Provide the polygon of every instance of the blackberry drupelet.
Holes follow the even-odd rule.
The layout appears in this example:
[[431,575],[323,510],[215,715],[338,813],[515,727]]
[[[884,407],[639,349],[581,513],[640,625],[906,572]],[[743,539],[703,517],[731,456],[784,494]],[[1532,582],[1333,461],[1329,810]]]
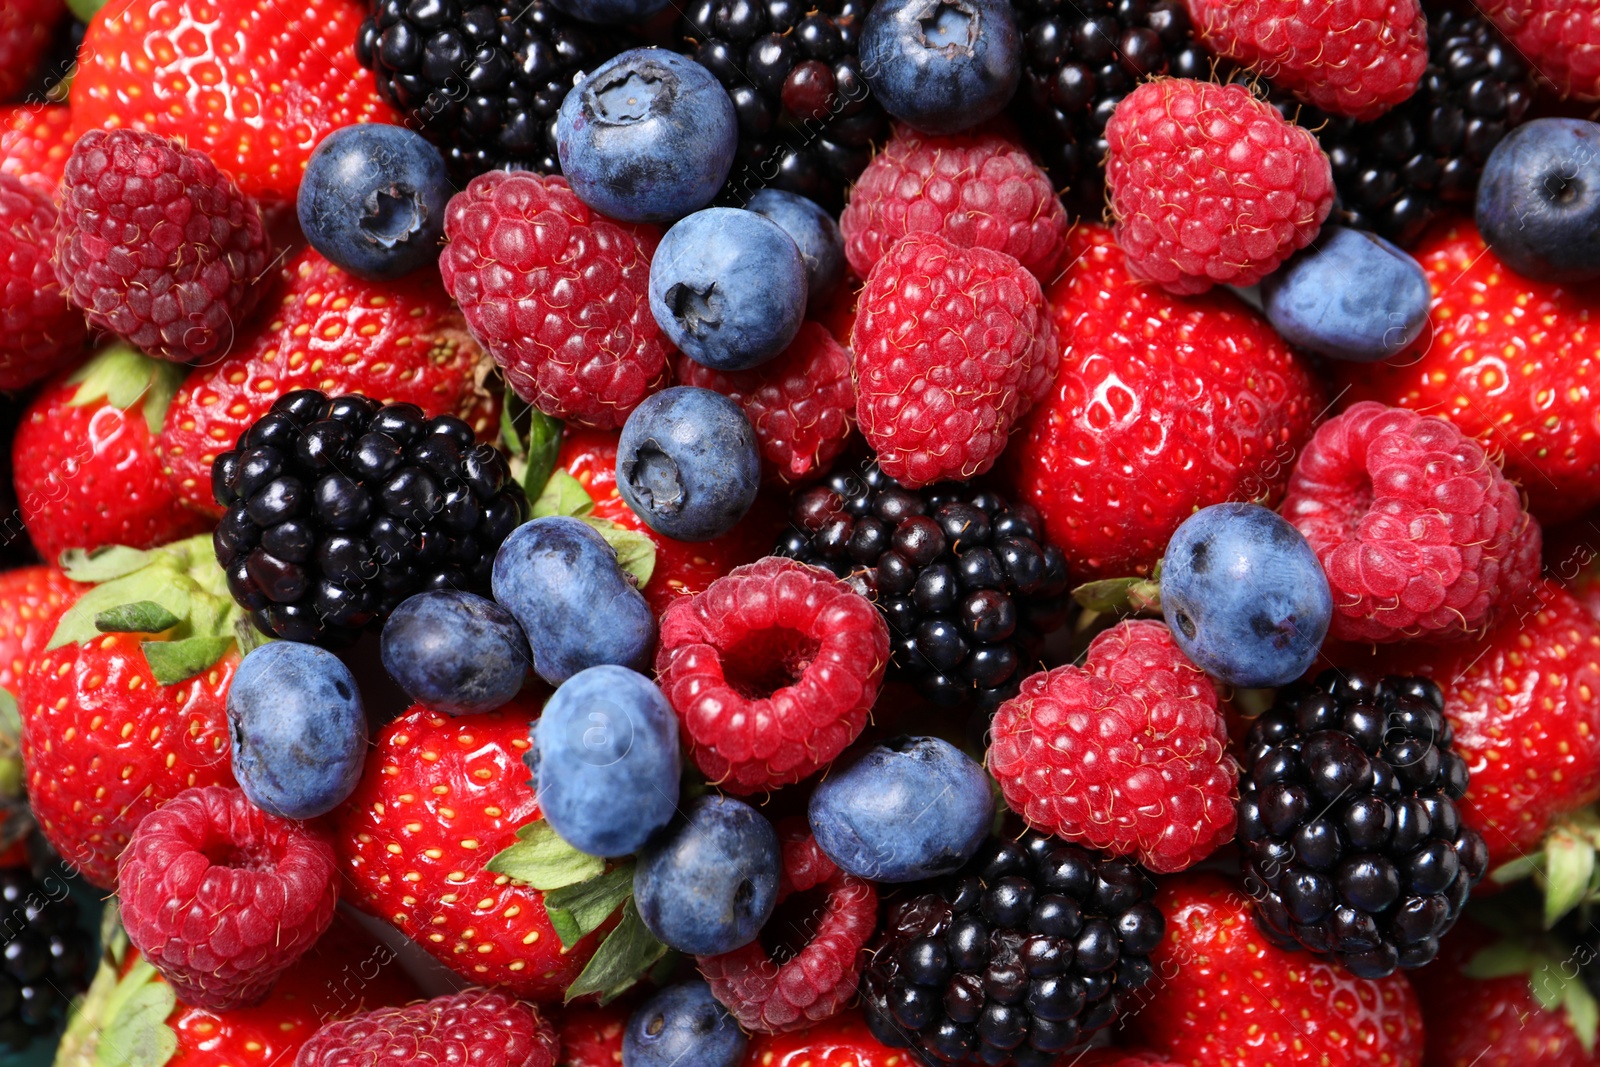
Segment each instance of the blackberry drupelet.
[[352,639],[361,628],[383,618],[408,596],[425,590],[456,589],[489,595],[491,568],[501,542],[527,517],[528,505],[503,456],[493,446],[475,443],[470,426],[452,415],[427,418],[415,404],[385,405],[356,394],[334,399],[311,389],[286,394],[242,434],[234,450],[219,455],[212,468],[213,493],[226,510],[213,538],[233,598],[250,611],[258,629],[287,640],[337,642]]
[[682,20],[687,52],[720,80],[733,100],[740,130],[739,150],[722,198],[740,207],[760,188],[775,187],[808,197],[836,213],[843,204],[845,191],[870,160],[874,145],[888,138],[889,119],[870,94],[860,71],[857,36],[872,0],[696,0]]
[[1039,660],[1043,638],[1065,622],[1067,575],[1060,549],[1041,546],[1039,516],[1029,505],[1010,505],[999,495],[967,484],[945,483],[909,491],[873,464],[860,474],[848,469],[796,494],[791,505],[791,525],[775,552],[827,568],[873,599],[890,624],[893,664],[931,699],[951,706],[967,698],[989,712],[1015,693],[1031,662]]
[[1165,919],[1152,902],[1156,886],[1143,869],[1031,831],[1017,841],[991,838],[963,870],[894,905],[863,975],[862,990],[868,1024],[879,1039],[892,1047],[913,1046],[930,1064],[963,1063],[1047,1067],[1112,1021],[1154,974],[1148,957],[1164,935]]
[[458,0],[373,0],[372,11],[357,36],[356,55],[362,65],[376,71],[379,93],[407,116],[408,124],[441,148],[458,181],[497,168],[559,173],[554,130],[558,109],[578,72],[592,69],[622,48],[603,31],[565,15],[546,0],[496,0],[475,4]]
[[98,959],[92,934],[79,925],[79,905],[66,894],[69,878],[61,869],[38,878],[28,867],[0,868],[0,1052],[19,1052],[33,1040],[53,1034],[65,1018],[72,998],[86,989]]
[[1488,864],[1488,849],[1478,832],[1462,826],[1455,802],[1466,792],[1469,771],[1463,758],[1451,750],[1453,731],[1442,713],[1444,697],[1432,680],[1326,672],[1308,687],[1286,692],[1251,728],[1240,790],[1238,838],[1244,861],[1246,891],[1257,901],[1257,919],[1265,932],[1284,947],[1301,947],[1333,957],[1357,976],[1374,978],[1429,963]]

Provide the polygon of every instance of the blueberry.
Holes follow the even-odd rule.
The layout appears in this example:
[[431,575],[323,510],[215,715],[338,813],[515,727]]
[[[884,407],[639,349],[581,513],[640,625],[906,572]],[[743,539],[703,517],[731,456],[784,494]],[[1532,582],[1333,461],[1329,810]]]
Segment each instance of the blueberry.
[[1377,361],[1396,355],[1418,338],[1427,322],[1432,294],[1425,273],[1413,258],[1383,238],[1364,231],[1330,226],[1323,228],[1315,245],[1303,250],[1262,282],[1261,292],[1265,312],[1277,331],[1290,342],[1329,358],[1359,362]]
[[1230,684],[1248,688],[1281,686],[1299,677],[1313,663],[1331,621],[1332,599],[1326,576],[1309,545],[1294,527],[1274,512],[1255,504],[1227,503],[1204,508],[1185,521],[1168,542],[1160,578],[1163,613],[1181,650],[1202,669]]
[[692,955],[713,955],[731,951],[753,941],[776,906],[781,861],[778,837],[769,822],[751,806],[732,798],[711,795],[695,799],[680,818],[640,852],[634,878],[635,901],[645,926],[667,946]]
[[495,599],[515,617],[529,643],[534,671],[549,684],[558,685],[585,668],[608,663],[648,671],[656,634],[655,618],[646,601],[619,567],[615,551],[594,528],[575,518],[551,516],[536,519],[514,530],[501,545],[492,568],[492,588]]
[[384,623],[380,641],[381,659],[388,674],[413,701],[449,714],[469,714],[492,710],[507,703],[519,692],[530,664],[527,643],[512,613],[493,601],[465,592],[448,590],[419,593],[403,601]]
[[859,45],[862,72],[874,96],[891,115],[926,133],[945,134],[980,125],[999,114],[1014,94],[1021,76],[1021,42],[1012,7],[1006,0],[879,0],[866,15]]
[[571,17],[594,23],[624,26],[642,23],[657,14],[667,6],[667,0],[551,0],[551,5]]
[[715,370],[734,371],[752,368],[778,355],[792,342],[803,320],[807,301],[807,267],[797,244],[779,224],[760,214],[735,208],[711,208],[683,218],[665,233],[652,258],[649,282],[650,311],[665,334],[687,357]]
[[845,261],[843,237],[835,219],[815,202],[795,193],[773,188],[764,188],[755,193],[746,205],[748,209],[770,219],[781,227],[797,245],[806,269],[808,298],[807,308],[814,311],[823,299],[833,291],[844,275]]
[[815,790],[809,804],[809,819],[819,846],[843,871],[876,881],[897,883],[931,878],[953,872],[969,860],[988,835],[993,823],[994,800],[984,768],[948,742],[930,737],[912,737],[872,746],[837,764]]
[[628,50],[599,66],[564,96],[556,123],[557,147],[563,173],[578,197],[603,215],[631,222],[664,222],[678,219],[709,204],[728,177],[737,147],[738,128],[732,100],[711,72],[687,57],[657,47]]
[[1576,282],[1600,277],[1600,123],[1570,118],[1540,118],[1519,126],[1500,141],[1487,160],[1477,191],[1476,218],[1480,233],[1499,258],[1517,272],[1531,278],[1561,282]]
[[754,502],[760,483],[760,459],[753,430],[742,410],[733,401],[713,391],[691,387],[672,387],[650,396],[628,417],[619,439],[616,463],[617,486],[625,502],[655,531],[682,541],[706,541],[728,531],[745,515]]
[[748,1040],[729,1013],[714,997],[706,981],[697,976],[688,981],[665,988],[643,1003],[630,1017],[623,1038],[623,1063],[628,1067],[733,1067],[743,1061]]
[[291,819],[310,819],[329,812],[345,800],[359,782],[367,750],[367,725],[361,696],[349,668],[332,653],[316,646],[277,640],[254,649],[239,664],[227,697],[234,777],[251,802],[266,812]]
[[669,703],[649,678],[623,667],[604,665],[583,670],[561,684],[529,731],[533,747],[527,758],[544,818],[564,841],[593,856],[620,856],[634,852],[674,817],[681,770],[678,721]]
[[320,143],[310,157],[298,192],[297,210],[300,226],[310,244],[331,262],[357,276],[377,280],[392,279],[437,262],[443,235],[445,207],[453,191],[440,150],[417,133],[401,126],[365,122],[335,130]]

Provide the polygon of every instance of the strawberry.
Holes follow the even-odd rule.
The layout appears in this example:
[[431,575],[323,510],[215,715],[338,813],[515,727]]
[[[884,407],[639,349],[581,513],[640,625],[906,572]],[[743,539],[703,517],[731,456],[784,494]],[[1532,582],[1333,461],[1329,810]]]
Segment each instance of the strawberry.
[[10,100],[21,94],[30,84],[55,35],[55,30],[67,17],[67,9],[62,0],[8,0],[0,6],[0,100]]
[[27,104],[0,107],[0,173],[12,174],[53,195],[62,177],[73,141],[70,108],[64,105],[50,104]]
[[1154,902],[1167,918],[1167,935],[1150,960],[1159,978],[1146,987],[1148,1000],[1131,1010],[1133,1037],[1156,1054],[1184,1067],[1367,1067],[1418,1067],[1423,1057],[1423,1025],[1415,994],[1402,973],[1378,980],[1356,978],[1324,959],[1275,947],[1254,924],[1249,898],[1218,874],[1192,872],[1166,880]]
[[574,1005],[563,1013],[558,1023],[561,1052],[557,1067],[618,1067],[622,1062],[623,1033],[632,1010],[632,1005],[613,1004],[605,1007]]
[[315,3],[272,0],[211,0],[177,3],[167,0],[111,0],[90,22],[69,96],[75,133],[127,126],[185,140],[191,148],[202,150],[249,195],[292,202],[312,150],[332,130],[362,121],[399,122],[398,114],[378,97],[373,75],[355,60],[355,38],[367,6],[357,0],[319,0]]
[[68,553],[66,573],[73,580],[96,583],[61,617],[47,646],[26,665],[17,699],[23,727],[22,753],[31,808],[48,842],[95,885],[108,888],[116,885],[116,860],[143,816],[192,786],[233,785],[226,717],[226,694],[240,656],[235,641],[242,615],[228,594],[207,534],[148,552],[117,546],[95,554]]
[[775,1035],[757,1034],[752,1036],[744,1063],[745,1067],[910,1067],[913,1062],[904,1049],[893,1049],[881,1043],[872,1033],[859,1011],[851,1010],[805,1029]]
[[0,687],[15,696],[27,662],[46,645],[53,633],[60,616],[77,598],[83,588],[52,566],[36,565],[0,573]]
[[144,1060],[114,1059],[109,1053],[126,1048],[170,1049],[170,1058],[149,1060],[167,1067],[290,1067],[300,1046],[326,1022],[373,1008],[407,1003],[419,994],[389,949],[373,941],[350,919],[337,916],[332,926],[278,983],[263,1004],[219,1013],[178,1003],[170,987],[117,930],[90,991],[70,1021],[55,1062],[61,1067],[92,1067],[109,1062],[142,1064]]
[[1346,403],[1370,398],[1446,418],[1492,451],[1503,452],[1505,474],[1523,485],[1533,514],[1547,524],[1578,515],[1600,502],[1600,423],[1594,415],[1600,389],[1591,379],[1600,325],[1589,321],[1600,313],[1600,286],[1560,286],[1523,278],[1506,268],[1485,244],[1468,219],[1441,221],[1413,253],[1428,275],[1434,294],[1431,316],[1434,331],[1405,354],[1380,364],[1340,364]]
[[1506,35],[1517,50],[1542,78],[1549,81],[1562,95],[1588,101],[1600,100],[1600,0],[1481,0],[1475,5]]
[[162,477],[153,442],[184,372],[181,366],[145,356],[123,343],[109,347],[74,372],[45,385],[26,410],[14,441],[13,464],[16,490],[23,522],[41,557],[52,561],[68,548],[92,549],[114,544],[146,549],[207,528],[202,518],[175,505],[179,502]]
[[399,280],[377,283],[356,279],[307,248],[283,267],[275,312],[258,316],[259,325],[218,362],[192,369],[172,400],[156,446],[168,479],[184,503],[212,517],[223,514],[212,495],[210,468],[218,454],[232,448],[240,434],[265,413],[279,396],[299,388],[314,388],[333,395],[361,393],[384,402],[415,402],[429,415],[456,413],[487,434],[496,426],[497,402],[478,387],[489,364],[432,272],[418,272]]
[[1041,511],[1048,540],[1060,547],[1075,578],[1099,578],[1149,572],[1178,525],[1197,508],[1231,500],[1273,499],[1280,494],[1299,448],[1307,440],[1322,406],[1320,389],[1307,366],[1261,316],[1229,293],[1213,292],[1194,299],[1177,299],[1131,276],[1108,228],[1082,224],[1069,238],[1069,269],[1047,292],[1058,333],[1065,345],[1052,393],[1037,405],[1007,452],[1011,480],[1021,498]]

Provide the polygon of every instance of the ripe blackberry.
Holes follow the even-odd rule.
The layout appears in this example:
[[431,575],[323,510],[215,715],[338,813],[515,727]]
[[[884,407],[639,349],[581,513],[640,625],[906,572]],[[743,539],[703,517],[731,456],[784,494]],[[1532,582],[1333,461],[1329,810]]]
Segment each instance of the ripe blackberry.
[[579,72],[591,69],[620,50],[620,45],[596,28],[566,16],[547,0],[492,0],[483,3],[455,0],[373,0],[371,15],[362,24],[355,47],[360,64],[375,71],[379,94],[407,116],[409,125],[439,146],[459,181],[493,169],[530,169],[545,173],[560,173],[554,129],[558,108]]
[[724,195],[740,205],[761,188],[772,186],[806,196],[836,212],[842,205],[845,191],[869,162],[874,145],[888,137],[889,119],[870,94],[860,70],[857,36],[872,0],[699,0],[687,9],[682,28],[688,53],[714,74],[729,91],[740,124],[739,150]]
[[41,871],[42,878],[26,867],[0,869],[0,979],[0,1052],[19,1052],[37,1038],[53,1034],[64,1019],[71,1000],[86,989],[97,959],[93,935],[80,926],[78,904],[66,894],[68,881],[64,873]]
[[384,405],[357,394],[332,399],[312,389],[287,393],[241,435],[234,449],[219,455],[212,468],[213,493],[226,510],[213,538],[231,593],[262,631],[280,638],[303,641],[346,641],[365,625],[382,619],[410,594],[433,589],[460,589],[489,595],[491,566],[502,540],[527,517],[527,501],[502,455],[490,445],[476,444],[470,426],[455,416],[426,417],[415,404]]
[[1357,976],[1373,978],[1429,963],[1488,864],[1488,849],[1478,832],[1461,825],[1456,803],[1468,787],[1466,760],[1451,750],[1453,731],[1441,713],[1445,698],[1432,680],[1327,671],[1310,686],[1285,695],[1251,727],[1240,788],[1238,838],[1244,857],[1245,888],[1257,902],[1257,921],[1277,943],[1332,956]]
[[868,1026],[890,1047],[914,1046],[927,1062],[1047,1067],[1112,1021],[1154,974],[1148,957],[1163,937],[1166,920],[1151,901],[1156,887],[1143,869],[1030,831],[1017,842],[993,837],[962,871],[893,906],[882,934],[869,949],[873,958],[863,976],[862,991]]
[[898,670],[937,703],[954,704],[968,698],[990,712],[1015,693],[1031,662],[1038,661],[1042,638],[1065,622],[1067,578],[1063,556],[1056,547],[1041,547],[1039,515],[1028,505],[1009,505],[1002,496],[964,483],[941,483],[918,490],[907,490],[872,463],[861,475],[846,469],[793,497],[790,526],[775,552],[826,568],[875,601],[890,625],[892,659]]

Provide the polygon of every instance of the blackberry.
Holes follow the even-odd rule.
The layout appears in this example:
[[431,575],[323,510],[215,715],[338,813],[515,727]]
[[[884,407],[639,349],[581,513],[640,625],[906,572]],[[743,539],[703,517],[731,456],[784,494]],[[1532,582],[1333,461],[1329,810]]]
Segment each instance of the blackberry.
[[81,926],[78,905],[67,893],[69,878],[60,869],[37,877],[28,867],[0,868],[0,989],[0,1052],[20,1052],[36,1039],[53,1035],[64,1020],[71,1000],[86,989],[98,959],[93,935]]
[[872,0],[697,0],[684,15],[682,31],[688,41],[686,51],[718,78],[732,97],[740,129],[738,153],[723,198],[740,205],[762,187],[776,187],[808,197],[836,213],[842,205],[845,191],[870,160],[874,145],[889,134],[889,119],[870,94],[860,69],[857,37]]
[[1114,1020],[1155,974],[1148,957],[1164,936],[1165,918],[1151,901],[1156,887],[1143,869],[1031,831],[1017,841],[992,838],[960,872],[893,906],[861,981],[867,1023],[879,1040],[892,1047],[913,1046],[930,1064],[963,1063],[1047,1067]]
[[360,629],[383,618],[408,596],[425,590],[459,589],[488,595],[492,564],[502,540],[527,517],[528,504],[504,457],[493,446],[476,443],[470,427],[454,415],[427,417],[413,404],[383,404],[356,394],[333,399],[311,389],[286,394],[240,436],[234,449],[219,455],[212,468],[213,493],[226,510],[213,539],[231,593],[263,632],[288,640],[337,642],[352,639]]
[[790,527],[775,553],[825,567],[874,600],[890,625],[893,661],[898,671],[938,703],[953,705],[969,698],[988,711],[1016,692],[1029,662],[1039,660],[1043,637],[1065,622],[1067,577],[1061,550],[1040,545],[1041,518],[1029,505],[1009,505],[1000,495],[967,484],[945,483],[915,491],[904,488],[873,464],[862,474],[841,470],[824,483],[802,490],[792,499]]
[[1286,693],[1250,728],[1240,789],[1238,837],[1244,862],[1246,891],[1257,901],[1257,921],[1274,942],[1332,956],[1356,976],[1374,978],[1429,963],[1488,864],[1488,849],[1478,832],[1462,826],[1456,803],[1468,788],[1467,762],[1451,749],[1453,731],[1443,715],[1443,694],[1430,679],[1327,672],[1308,687]]
[[507,0],[473,4],[450,0],[375,0],[356,38],[358,62],[375,72],[379,94],[407,116],[407,124],[438,145],[459,181],[492,169],[528,169],[552,174],[560,172],[555,135],[556,114],[577,73],[596,67],[622,47],[599,30],[561,13],[549,0]]

